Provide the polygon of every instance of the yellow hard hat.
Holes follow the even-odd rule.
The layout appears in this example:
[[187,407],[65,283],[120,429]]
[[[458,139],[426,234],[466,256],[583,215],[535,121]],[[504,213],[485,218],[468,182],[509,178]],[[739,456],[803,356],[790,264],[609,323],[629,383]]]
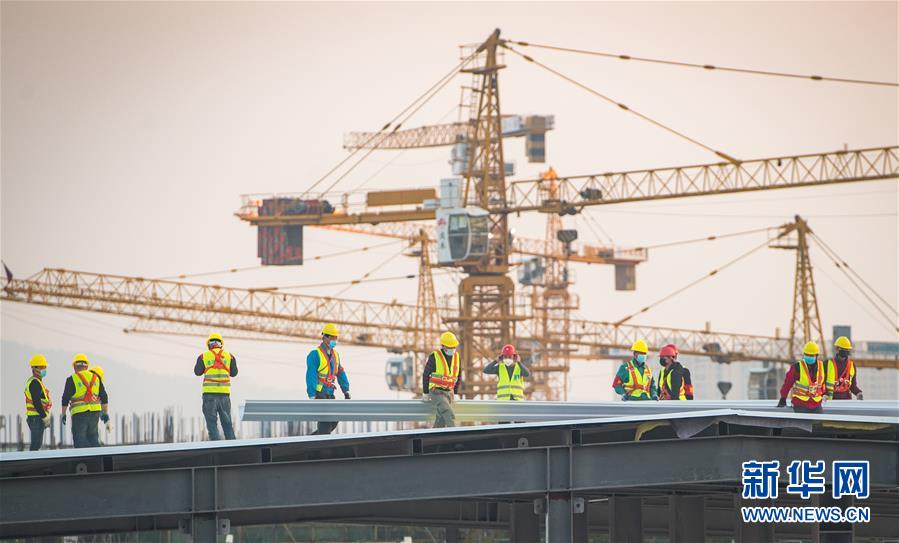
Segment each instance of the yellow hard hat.
[[440,337],[440,342],[441,346],[450,348],[454,348],[458,346],[459,342],[456,336],[450,331],[445,331]]
[[100,366],[95,366],[90,369],[90,371],[96,374],[101,380],[101,381],[104,380],[104,371],[102,367]]
[[852,350],[852,345],[849,339],[845,336],[841,336],[835,341],[834,345],[837,347],[848,350]]
[[41,354],[36,354],[31,358],[29,363],[30,367],[45,367],[48,365],[45,357]]
[[223,339],[221,334],[217,333],[211,333],[208,337],[206,342],[207,344],[211,341],[216,340],[222,343],[223,345]]
[[81,353],[77,354],[76,354],[74,358],[72,363],[73,367],[78,363],[82,363],[86,365],[89,365],[90,363],[88,359],[85,354]]
[[820,354],[820,350],[818,345],[816,342],[810,341],[805,344],[803,351],[803,354],[808,355],[816,355]]
[[637,339],[633,344],[631,350],[635,352],[645,353],[644,354],[648,353],[648,347],[645,341],[641,339]]
[[332,323],[326,323],[322,330],[322,335],[326,335],[334,337],[339,337],[339,331],[336,325]]

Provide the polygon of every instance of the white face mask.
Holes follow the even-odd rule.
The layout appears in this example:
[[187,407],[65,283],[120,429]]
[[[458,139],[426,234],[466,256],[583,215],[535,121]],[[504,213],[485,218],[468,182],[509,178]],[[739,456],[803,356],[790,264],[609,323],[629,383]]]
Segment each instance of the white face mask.
[[454,347],[453,349],[445,349],[443,350],[444,354],[448,357],[452,357],[454,355],[455,351]]
[[514,363],[514,359],[510,358],[503,358],[503,360],[502,360],[505,365],[510,366]]

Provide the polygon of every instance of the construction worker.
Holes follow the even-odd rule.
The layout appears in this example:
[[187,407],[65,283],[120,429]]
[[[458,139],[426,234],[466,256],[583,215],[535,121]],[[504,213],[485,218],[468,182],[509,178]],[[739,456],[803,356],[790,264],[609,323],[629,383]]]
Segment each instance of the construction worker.
[[850,400],[854,394],[858,400],[863,400],[863,392],[858,386],[854,364],[850,357],[852,348],[850,340],[846,336],[841,336],[835,342],[835,357],[827,362],[827,385],[833,388],[828,390],[833,400]]
[[[336,325],[328,322],[323,328],[321,334],[322,341],[319,346],[309,352],[306,362],[307,366],[306,378],[307,394],[310,399],[335,399],[336,386],[339,385],[345,399],[351,399],[350,386],[347,375],[340,361],[339,355],[335,348],[338,341],[339,331]],[[313,435],[331,434],[337,426],[338,422],[319,421],[317,428]]]
[[100,447],[98,428],[98,424],[101,419],[105,423],[109,421],[108,408],[108,396],[101,379],[95,374],[88,371],[89,361],[85,354],[77,354],[74,358],[72,363],[74,371],[73,375],[67,378],[61,402],[61,419],[63,425],[67,424],[66,409],[70,410],[72,414],[72,430],[74,448],[93,447]]
[[499,357],[483,369],[484,374],[499,376],[497,387],[496,400],[524,400],[524,383],[523,378],[530,376],[530,371],[521,360],[513,345],[508,344],[503,346]]
[[662,347],[659,352],[659,361],[662,369],[658,380],[659,400],[693,400],[693,388],[690,371],[677,360],[678,350],[676,344],[669,344]]
[[207,350],[197,357],[194,370],[195,376],[203,376],[202,391],[202,409],[206,422],[209,440],[221,440],[218,425],[220,419],[225,439],[230,440],[235,439],[231,411],[230,393],[231,389],[231,379],[237,376],[238,372],[236,357],[230,352],[223,350],[223,339],[220,333],[213,333],[208,336],[206,343]]
[[[93,366],[88,370],[95,374],[99,377],[102,384],[106,387],[105,382],[105,374],[104,369],[100,366]],[[111,432],[111,426],[108,420],[105,425],[107,432]]]
[[428,358],[423,373],[423,390],[435,407],[436,415],[433,428],[450,427],[455,426],[455,416],[453,408],[454,394],[458,392],[461,382],[461,366],[460,357],[457,349],[459,342],[456,336],[451,332],[447,331],[440,336],[440,348],[432,352]]
[[47,360],[42,354],[36,354],[30,360],[31,376],[26,380],[24,389],[27,424],[30,430],[30,451],[41,449],[45,429],[50,426],[50,416],[52,405],[49,392],[42,380],[47,374]]
[[790,367],[785,377],[777,407],[786,407],[786,399],[788,394],[792,394],[792,405],[795,413],[821,413],[823,402],[828,395],[828,390],[833,390],[833,382],[827,382],[827,372],[824,364],[819,358],[820,349],[817,343],[810,341],[805,344],[803,351],[803,357]]
[[620,366],[613,381],[612,385],[615,392],[620,395],[622,400],[629,401],[640,400],[658,400],[658,388],[647,362],[648,347],[644,340],[639,339],[632,344],[632,358]]

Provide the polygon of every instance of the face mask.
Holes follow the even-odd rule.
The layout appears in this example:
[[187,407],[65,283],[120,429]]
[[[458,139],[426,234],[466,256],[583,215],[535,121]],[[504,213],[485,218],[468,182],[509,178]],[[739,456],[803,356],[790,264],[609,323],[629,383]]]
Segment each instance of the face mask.
[[335,340],[330,340],[328,344],[330,348],[332,348],[336,347],[337,343],[337,341]]
[[502,360],[505,365],[510,366],[514,363],[514,360],[510,358],[505,358]]
[[42,378],[47,376],[47,370],[45,369],[41,369],[39,373]]
[[634,357],[634,358],[636,362],[641,363],[645,363],[646,359],[646,354],[639,354]]
[[804,357],[804,361],[808,364],[814,364],[817,360],[815,356],[811,355],[805,355]]
[[848,353],[844,351],[845,352],[838,352],[837,355],[837,359],[844,361],[848,359],[849,358],[849,354]]
[[662,358],[659,360],[659,364],[663,367],[667,367],[668,363],[668,361],[666,358]]
[[455,352],[455,351],[454,347],[453,349],[444,349],[443,351],[446,357],[450,357],[454,356]]

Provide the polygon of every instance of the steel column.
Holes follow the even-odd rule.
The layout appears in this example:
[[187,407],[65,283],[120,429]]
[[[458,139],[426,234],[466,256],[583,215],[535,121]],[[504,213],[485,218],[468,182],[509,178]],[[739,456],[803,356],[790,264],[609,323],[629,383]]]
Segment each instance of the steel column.
[[552,492],[547,494],[546,531],[546,541],[555,543],[557,542],[561,543],[573,541],[572,497],[570,492]]

